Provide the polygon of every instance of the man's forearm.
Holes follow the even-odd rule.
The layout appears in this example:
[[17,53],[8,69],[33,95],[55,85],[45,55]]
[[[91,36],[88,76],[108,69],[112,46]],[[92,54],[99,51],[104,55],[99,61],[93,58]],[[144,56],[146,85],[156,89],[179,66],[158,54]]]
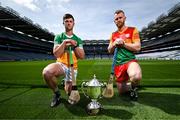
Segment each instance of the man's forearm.
[[133,43],[135,44],[129,43],[124,43],[124,45],[123,46],[127,49],[131,51],[136,52],[140,51],[141,47],[141,44],[139,43]]
[[114,52],[115,46],[111,44],[111,45],[108,46],[108,52],[111,54]]
[[66,44],[64,43],[61,44],[57,46],[53,49],[53,53],[56,58],[60,57],[64,52]]
[[76,47],[74,50],[76,57],[80,59],[84,59],[85,55],[84,50],[82,48]]

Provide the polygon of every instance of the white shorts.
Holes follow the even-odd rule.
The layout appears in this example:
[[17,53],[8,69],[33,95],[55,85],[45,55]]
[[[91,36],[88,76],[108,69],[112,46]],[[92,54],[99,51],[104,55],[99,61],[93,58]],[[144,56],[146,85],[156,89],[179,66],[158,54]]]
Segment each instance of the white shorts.
[[[69,68],[64,64],[60,62],[56,62],[63,68],[64,74],[65,72],[65,76],[64,80],[67,81],[72,81],[71,69]],[[74,77],[76,81],[77,73],[78,73],[77,70],[74,70]]]

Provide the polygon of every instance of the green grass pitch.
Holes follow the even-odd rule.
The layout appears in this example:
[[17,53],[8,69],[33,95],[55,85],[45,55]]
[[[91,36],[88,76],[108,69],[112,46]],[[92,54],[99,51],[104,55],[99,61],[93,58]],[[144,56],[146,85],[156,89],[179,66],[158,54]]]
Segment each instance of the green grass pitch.
[[[77,104],[72,106],[67,103],[67,99],[68,97],[65,93],[63,89],[60,85],[60,90],[62,94],[62,103],[55,108],[50,108],[49,106],[52,96],[52,92],[48,88],[42,78],[41,72],[44,67],[50,63],[55,61],[42,61],[20,62],[0,62],[0,119],[156,119],[180,119],[180,61],[168,61],[139,61],[143,72],[143,78],[141,82],[141,86],[139,90],[139,98],[137,102],[132,101],[131,102],[127,96],[119,96],[117,92],[116,86],[114,86],[115,96],[111,99],[107,99],[103,98],[98,101],[103,105],[102,111],[96,116],[90,116],[85,112],[85,108],[89,101],[82,93],[80,87],[78,88],[80,92],[81,98],[80,102]],[[92,79],[94,74],[96,74],[98,80],[102,82],[108,80],[111,68],[111,60],[105,59],[107,60],[80,60],[79,62],[78,85],[80,86],[83,81],[87,81]],[[59,84],[62,78],[59,78]]]

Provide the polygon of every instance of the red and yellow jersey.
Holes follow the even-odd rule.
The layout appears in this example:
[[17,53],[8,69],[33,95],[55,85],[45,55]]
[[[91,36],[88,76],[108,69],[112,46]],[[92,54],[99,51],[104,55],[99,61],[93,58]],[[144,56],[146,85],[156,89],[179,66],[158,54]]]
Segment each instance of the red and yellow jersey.
[[[54,47],[58,45],[59,44],[61,44],[64,40],[69,39],[75,40],[77,43],[77,45],[78,47],[83,49],[83,45],[81,44],[83,43],[81,39],[74,34],[72,36],[68,36],[64,33],[63,33],[56,35],[54,39]],[[70,66],[69,59],[69,55],[68,48],[67,48],[62,56],[61,56],[57,58],[57,62],[61,62],[62,63],[69,67]],[[73,50],[72,52],[74,69],[77,69],[78,67],[77,63],[78,61],[76,56]]]
[[[109,42],[110,46],[116,39],[120,39],[124,41],[126,43],[132,43],[132,44],[136,42],[140,42],[140,39],[138,31],[135,27],[127,27],[126,29],[121,32],[117,31],[112,33],[110,40],[110,44]],[[117,49],[116,60],[115,65],[118,65],[123,64],[133,59],[135,59],[135,56],[133,52],[123,47],[117,47]]]

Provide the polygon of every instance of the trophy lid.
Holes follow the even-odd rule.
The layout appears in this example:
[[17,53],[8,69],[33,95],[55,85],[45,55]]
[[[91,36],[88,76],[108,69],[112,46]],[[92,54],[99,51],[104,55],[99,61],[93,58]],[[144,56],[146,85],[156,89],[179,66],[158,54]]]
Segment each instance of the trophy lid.
[[100,82],[96,79],[96,75],[94,73],[94,78],[90,81],[88,82],[88,86],[101,86]]

